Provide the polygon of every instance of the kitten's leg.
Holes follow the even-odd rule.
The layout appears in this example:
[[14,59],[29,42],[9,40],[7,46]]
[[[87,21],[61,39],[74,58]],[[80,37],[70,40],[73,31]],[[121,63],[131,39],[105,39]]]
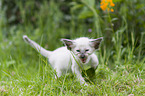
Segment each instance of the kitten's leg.
[[98,63],[98,59],[96,55],[94,54],[92,54],[91,57],[91,68],[90,68],[85,71],[87,75],[89,78],[90,79],[86,79],[91,83],[96,83],[94,82],[93,82],[95,77],[95,71],[97,67],[99,62]]
[[79,79],[81,84],[89,85],[85,82],[85,81],[81,74],[79,67],[77,65],[73,64],[72,67],[72,72],[76,74],[77,78]]
[[61,77],[62,73],[60,70],[55,71],[57,72],[57,76],[58,78]]
[[[57,68],[54,68],[56,72],[57,76],[55,74],[55,79],[56,79],[60,77],[61,77],[62,73],[61,69],[60,69],[56,67]],[[55,65],[57,65],[56,63]]]
[[57,78],[61,77],[62,74],[60,70],[59,73],[58,71],[56,76],[55,74],[55,79],[59,79]]
[[92,54],[91,58],[92,56],[92,59],[91,68],[96,69],[99,63],[97,56],[94,54]]

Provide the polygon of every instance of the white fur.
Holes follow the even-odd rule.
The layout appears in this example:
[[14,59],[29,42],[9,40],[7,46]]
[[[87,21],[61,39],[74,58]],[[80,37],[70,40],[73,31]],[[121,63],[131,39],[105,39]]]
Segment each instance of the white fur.
[[[89,65],[93,68],[96,69],[96,66],[97,68],[99,62],[97,57],[94,53],[95,49],[93,45],[95,40],[100,42],[101,42],[102,38],[96,39],[89,39],[85,37],[82,37],[75,40],[62,39],[62,40],[66,46],[65,47],[61,47],[53,51],[48,51],[43,48],[35,42],[30,39],[25,35],[24,34],[23,38],[26,42],[34,48],[44,56],[47,58],[49,58],[49,61],[52,67],[56,70],[58,79],[63,73],[71,72],[75,73],[77,78],[79,79],[81,84],[83,84],[87,85],[87,84],[81,74],[81,70],[83,67],[83,65]],[[83,57],[83,55],[85,59],[84,60],[83,58],[81,62],[81,56]],[[75,50],[78,50],[82,52],[78,52]],[[69,49],[70,48],[72,49]]]

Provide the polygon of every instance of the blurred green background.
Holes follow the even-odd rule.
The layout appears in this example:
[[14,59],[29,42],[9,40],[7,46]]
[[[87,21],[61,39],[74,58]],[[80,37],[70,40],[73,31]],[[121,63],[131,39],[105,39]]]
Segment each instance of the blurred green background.
[[[141,96],[145,92],[144,88],[145,80],[144,82],[145,66],[145,11],[145,0],[113,0],[115,5],[113,8],[115,12],[101,11],[100,4],[101,0],[0,0],[0,93],[3,95],[21,95],[19,88],[23,88],[23,95],[48,95],[47,93],[51,93],[49,95],[64,95],[67,93],[71,95],[81,94],[96,95],[122,95],[137,94]],[[71,82],[66,81],[66,83],[62,82],[57,84],[61,87],[60,89],[53,85],[44,91],[45,83],[48,82],[51,84],[48,80],[48,74],[54,79],[53,72],[50,72],[51,68],[47,62],[47,60],[41,56],[33,49],[23,41],[22,36],[27,34],[31,39],[35,41],[45,48],[49,50],[53,50],[63,45],[60,39],[62,38],[73,39],[84,36],[91,38],[105,37],[100,47],[100,50],[96,52],[99,58],[100,64],[96,73],[96,84],[97,88],[95,88],[101,92],[92,91],[88,89],[82,89],[88,91],[82,91],[82,93],[76,89],[81,90],[82,87],[77,88],[73,82],[74,88],[69,88],[67,84]],[[35,86],[35,88],[31,90],[25,90],[30,85]],[[28,82],[29,80],[35,82],[40,81],[39,84],[32,83]],[[111,82],[120,82],[115,85]],[[137,82],[140,87],[136,87],[136,83]],[[108,89],[105,85],[109,85]],[[55,84],[58,81],[54,80]],[[19,86],[16,87],[17,82]],[[16,80],[20,81],[19,84]],[[110,83],[106,83],[107,80]],[[113,78],[111,80],[108,78]],[[128,82],[133,82],[131,84]],[[60,85],[65,84],[62,86]],[[52,89],[54,92],[53,94]]]

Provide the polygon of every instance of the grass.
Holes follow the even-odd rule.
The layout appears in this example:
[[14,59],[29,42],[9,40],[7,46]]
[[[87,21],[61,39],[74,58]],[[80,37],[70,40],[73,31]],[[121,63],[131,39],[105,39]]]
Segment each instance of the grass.
[[[12,38],[1,43],[1,49],[3,50],[0,50],[1,55],[0,68],[1,72],[0,73],[1,77],[0,78],[0,92],[2,96],[15,95],[15,96],[20,95],[24,96],[37,95],[45,96],[46,95],[112,95],[127,95],[132,94],[140,96],[145,95],[144,91],[145,91],[144,84],[145,85],[144,75],[145,73],[144,68],[145,70],[144,62],[145,64],[145,59],[137,60],[134,56],[134,44],[123,49],[118,50],[118,48],[115,49],[115,53],[110,53],[114,49],[107,49],[102,43],[102,49],[98,52],[96,53],[98,54],[100,63],[96,71],[95,84],[91,84],[88,86],[84,86],[80,85],[76,78],[72,74],[68,74],[56,80],[54,76],[55,73],[49,64],[48,65],[47,59],[44,58],[32,48],[26,44],[25,43],[22,39],[22,37],[17,36],[15,37],[9,37]],[[18,40],[15,40],[15,38],[19,40],[20,43],[16,44]],[[124,51],[125,56],[123,58],[122,53]],[[121,46],[116,44],[117,46],[115,47],[117,47]],[[104,54],[99,54],[102,53]]]
[[[141,96],[145,95],[145,70],[144,45],[144,32],[141,32],[141,36],[137,37],[138,35],[136,31],[134,24],[131,25],[128,21],[126,12],[127,2],[132,2],[127,0],[124,4],[118,1],[118,5],[122,5],[121,10],[118,9],[118,14],[124,15],[121,18],[111,13],[105,13],[102,17],[103,12],[97,10],[97,14],[93,17],[89,17],[90,20],[95,20],[99,17],[99,20],[91,23],[86,23],[85,19],[76,19],[78,14],[80,10],[85,13],[86,8],[90,8],[95,12],[93,8],[88,6],[86,2],[81,2],[87,7],[78,10],[74,9],[77,8],[74,6],[70,13],[71,19],[67,21],[65,18],[65,14],[59,10],[60,4],[52,1],[54,0],[50,0],[50,3],[45,2],[40,5],[40,10],[35,11],[31,5],[33,5],[34,1],[29,2],[24,6],[22,2],[14,1],[20,9],[21,15],[20,13],[23,23],[10,25],[7,19],[5,10],[1,10],[0,27],[0,96],[19,96],[17,95],[25,96],[38,96],[36,95],[45,96],[54,95],[69,96],[79,95],[100,96],[108,95],[111,96]],[[103,35],[104,39],[101,45],[100,50],[96,51],[100,62],[98,67],[96,73],[94,80],[94,84],[89,84],[89,86],[82,86],[73,74],[67,74],[58,79],[55,79],[55,71],[51,67],[47,61],[47,59],[43,57],[32,48],[23,41],[22,36],[25,34],[38,43],[47,49],[52,50],[62,46],[61,38],[69,38],[73,39],[78,37],[85,36],[92,38],[101,37]],[[112,26],[112,24],[116,24],[117,21],[121,25],[115,29],[116,27]],[[28,15],[32,15],[35,20],[32,24],[32,22]],[[29,8],[32,13],[30,13],[24,8]],[[74,0],[70,5],[76,4]],[[88,29],[92,29],[92,32],[88,32]],[[101,30],[100,34],[95,30]],[[83,5],[78,5],[77,7]],[[103,24],[105,26],[100,26]],[[98,17],[96,15],[101,16]],[[135,1],[133,0],[132,3]],[[85,16],[82,17],[85,18]]]

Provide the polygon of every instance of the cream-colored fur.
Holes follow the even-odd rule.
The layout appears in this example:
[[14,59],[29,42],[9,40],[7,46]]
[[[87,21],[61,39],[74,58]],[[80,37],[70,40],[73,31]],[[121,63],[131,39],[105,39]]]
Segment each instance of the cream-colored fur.
[[90,39],[86,37],[82,37],[74,40],[64,39],[61,40],[65,43],[65,47],[61,47],[53,51],[47,51],[47,50],[43,48],[35,42],[30,39],[25,35],[24,34],[23,38],[26,42],[34,48],[44,56],[50,59],[48,59],[52,67],[56,70],[58,79],[63,73],[72,72],[73,72],[79,80],[81,84],[83,84],[87,85],[87,84],[81,74],[81,69],[82,69],[84,65],[88,65],[95,69],[98,65],[98,59],[96,55],[94,53],[95,50],[99,48],[100,43],[103,38],[102,37],[97,39]]

